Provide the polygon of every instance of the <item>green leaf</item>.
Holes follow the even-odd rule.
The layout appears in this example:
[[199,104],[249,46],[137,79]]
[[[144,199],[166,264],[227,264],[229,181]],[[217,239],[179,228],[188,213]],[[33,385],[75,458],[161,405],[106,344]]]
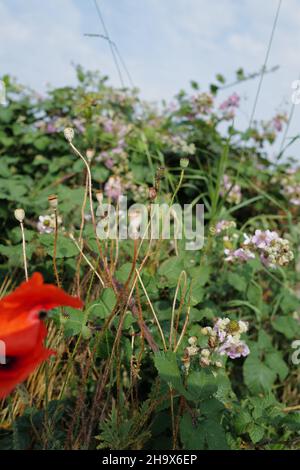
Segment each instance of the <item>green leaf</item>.
[[205,291],[204,290],[200,285],[193,285],[192,290],[191,288],[190,305],[193,306],[194,306],[201,302],[203,299]]
[[263,363],[259,358],[252,354],[250,354],[245,361],[243,369],[244,375],[244,379],[245,383],[249,389],[252,393],[257,394],[262,392],[266,392],[270,391],[276,379],[276,372]]
[[70,337],[78,335],[82,333],[85,338],[89,337],[90,333],[89,329],[86,325],[86,317],[84,313],[83,312],[76,309],[71,308],[67,308],[67,313],[69,314],[69,318],[63,322],[64,326],[64,331],[65,337]]
[[[59,234],[57,241],[57,245],[56,258],[66,258],[73,257],[78,255],[78,250],[74,244],[70,239]],[[39,238],[41,244],[45,247],[47,254],[53,257],[54,253],[54,234],[41,234]]]
[[235,420],[234,418],[234,423],[236,430],[238,434],[243,434],[246,432],[248,424],[251,423],[252,419],[251,415],[248,411],[244,410],[239,410],[239,412],[237,414]]
[[247,290],[247,297],[249,301],[252,305],[254,305],[260,309],[261,309],[262,301],[262,296],[263,294],[261,286],[257,284],[252,282],[249,286]]
[[180,275],[184,268],[182,260],[181,260],[177,257],[171,257],[171,258],[167,260],[162,263],[158,270],[158,274],[166,279],[166,284],[170,287],[175,287],[177,284]]
[[189,269],[188,272],[192,279],[195,279],[194,285],[203,286],[209,281],[210,274],[212,269],[208,266],[197,266],[199,267],[194,267]]
[[159,352],[154,355],[154,362],[159,374],[160,378],[179,392],[184,395],[187,393],[183,385],[181,375],[177,361],[176,354],[169,351],[165,353]]
[[132,266],[132,264],[128,262],[122,265],[121,268],[118,269],[116,273],[116,277],[119,282],[125,283],[127,280],[131,270]]
[[279,377],[282,381],[287,377],[289,370],[289,369],[282,357],[281,353],[279,351],[275,351],[267,354],[265,360],[266,365],[268,365],[273,371],[277,373]]
[[219,422],[212,419],[206,419],[198,423],[197,418],[192,419],[191,414],[185,413],[180,422],[180,437],[185,450],[202,450],[206,449],[213,450],[228,450],[228,445],[225,433]]
[[205,433],[200,431],[198,424],[192,421],[191,414],[185,413],[180,421],[180,435],[181,441],[183,445],[185,450],[203,450],[205,443]]
[[89,314],[92,318],[96,318],[103,319],[107,318],[112,311],[116,303],[116,296],[114,290],[111,288],[105,288],[102,292],[100,298],[91,303],[88,307]]
[[283,312],[283,313],[288,314],[293,312],[298,309],[299,305],[299,299],[289,291],[285,288],[282,293],[283,297],[280,303],[280,306]]
[[247,283],[246,279],[239,274],[234,272],[229,272],[227,276],[227,279],[228,283],[238,291],[241,292],[245,292],[247,287]]
[[283,334],[286,338],[290,339],[297,338],[299,334],[300,330],[300,326],[299,322],[294,319],[295,318],[285,316],[281,316],[272,320],[272,325],[275,330]]
[[188,375],[187,384],[187,389],[191,399],[196,400],[204,400],[212,396],[217,390],[217,382],[215,377],[209,370],[203,369],[199,371],[193,371]]
[[200,432],[205,432],[205,437],[208,449],[211,450],[228,450],[228,445],[225,433],[221,425],[217,421],[213,420],[206,420],[199,426]]
[[260,441],[264,437],[265,431],[263,427],[258,425],[254,423],[251,423],[248,427],[248,431],[251,441],[255,444]]

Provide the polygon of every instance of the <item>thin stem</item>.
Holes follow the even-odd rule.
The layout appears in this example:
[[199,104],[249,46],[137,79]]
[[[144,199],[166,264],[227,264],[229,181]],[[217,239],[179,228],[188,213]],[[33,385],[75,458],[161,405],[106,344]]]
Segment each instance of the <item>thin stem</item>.
[[[183,295],[181,296],[183,299],[186,291],[187,277],[187,276],[185,271],[182,271],[179,276],[175,293],[173,303],[171,321],[170,331],[169,342],[169,346],[171,350],[172,344],[173,334],[174,328],[174,324],[175,314],[176,304],[178,293],[181,284],[181,280],[184,276],[184,282]],[[180,311],[180,306],[182,309],[182,302],[180,302],[179,313]]]
[[81,248],[77,242],[72,234],[69,234],[70,238],[74,243],[78,249],[81,255],[87,263],[98,278],[100,281],[102,285],[103,288],[105,286],[104,282],[99,274],[96,270],[96,269],[88,259],[83,252]]
[[24,227],[23,222],[20,222],[20,225],[22,237],[22,244],[23,260],[24,264],[25,278],[27,282],[28,280],[28,271],[27,267],[26,250],[26,243],[25,238]]
[[184,169],[181,170],[180,178],[172,197],[170,205],[172,206],[172,205],[177,194],[181,186],[184,176]]
[[165,351],[167,351],[166,341],[165,340],[164,335],[157,316],[154,309],[152,304],[145,287],[143,282],[140,276],[138,269],[136,269],[136,273],[137,275],[146,297],[152,313],[160,333]]
[[54,210],[55,224],[54,241],[53,260],[53,267],[56,279],[57,285],[59,287],[60,287],[60,283],[59,276],[57,268],[56,259],[57,253],[57,249],[58,231],[58,224],[57,211],[56,209]]

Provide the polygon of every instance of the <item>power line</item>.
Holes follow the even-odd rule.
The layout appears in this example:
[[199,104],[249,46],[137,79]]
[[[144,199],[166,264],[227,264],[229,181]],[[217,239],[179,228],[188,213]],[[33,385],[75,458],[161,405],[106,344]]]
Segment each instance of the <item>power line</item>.
[[132,88],[134,88],[134,84],[132,78],[128,69],[123,58],[122,57],[120,52],[115,42],[114,42],[108,37],[102,34],[90,33],[85,33],[84,36],[91,37],[98,37],[103,39],[111,43],[112,47],[114,48],[117,55],[123,67],[129,81]]
[[[294,115],[295,107],[295,102],[293,102],[291,106],[289,115],[286,127],[282,139],[279,152],[277,159],[279,160],[283,154],[285,149],[284,150],[284,145],[287,138],[288,133],[290,128],[291,122]],[[300,75],[299,78],[300,80]]]
[[278,6],[276,12],[275,18],[273,24],[272,30],[268,46],[265,59],[264,64],[262,68],[261,75],[256,95],[251,115],[249,123],[249,128],[250,128],[253,121],[256,110],[259,97],[265,73],[266,73],[266,69],[269,56],[271,49],[272,44],[278,20],[282,2],[282,0],[279,0]]
[[[101,24],[105,35],[101,34],[97,35],[103,39],[107,40],[113,59],[120,81],[122,88],[126,87],[125,85],[120,65],[119,64],[119,60],[123,67],[127,76],[131,86],[134,87],[133,82],[131,76],[123,58],[122,57],[117,46],[115,42],[112,41],[109,34],[108,29],[106,25],[99,5],[97,1],[98,0],[94,0],[94,4]],[[87,36],[91,36],[96,37],[96,34],[86,34]]]

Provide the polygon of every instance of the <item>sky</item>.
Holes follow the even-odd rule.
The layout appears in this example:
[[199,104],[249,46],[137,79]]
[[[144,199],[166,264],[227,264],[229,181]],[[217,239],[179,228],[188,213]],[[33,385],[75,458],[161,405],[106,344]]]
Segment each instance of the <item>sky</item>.
[[[250,73],[260,70],[264,62],[278,4],[277,0],[97,0],[111,38],[116,44],[125,62],[134,83],[140,90],[143,97],[152,101],[169,100],[181,89],[189,89],[190,80],[196,80],[204,92],[218,73],[222,73],[230,82],[234,80],[235,72],[240,66]],[[112,85],[120,86],[120,80],[107,41],[100,38],[86,37],[85,33],[104,34],[95,6],[95,0],[0,0],[0,76],[6,73],[14,75],[20,82],[44,93],[48,85],[61,86],[77,83],[73,64],[81,64],[85,69],[98,70],[110,77]],[[255,116],[256,119],[269,119],[278,111],[291,111],[292,82],[300,77],[300,0],[283,0],[268,61],[268,67],[281,66],[277,72],[266,75],[263,82]],[[242,104],[236,123],[241,127],[247,127],[258,85],[257,79],[234,88],[242,96]],[[300,104],[295,110],[288,138],[300,133]],[[300,160],[300,144],[296,143],[288,150]],[[220,98],[225,100],[233,90],[224,90]],[[123,70],[124,82],[129,82]]]

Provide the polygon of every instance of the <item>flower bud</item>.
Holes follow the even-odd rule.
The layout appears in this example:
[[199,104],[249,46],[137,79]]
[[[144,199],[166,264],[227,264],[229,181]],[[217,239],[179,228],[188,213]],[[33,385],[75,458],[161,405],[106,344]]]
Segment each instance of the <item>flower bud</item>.
[[209,332],[209,327],[205,327],[201,329],[201,334],[206,336],[209,335],[210,331]]
[[21,208],[19,208],[14,211],[14,215],[17,221],[18,220],[21,224],[21,221],[22,223],[25,217],[25,213],[23,209]]
[[196,336],[192,336],[194,337],[190,337],[188,340],[188,343],[192,346],[194,346],[197,342],[197,338]]
[[207,358],[210,356],[210,351],[208,349],[204,349],[202,350],[201,351],[201,356]]
[[202,356],[200,360],[200,364],[202,367],[206,367],[210,365],[211,363],[210,359],[203,357]]

